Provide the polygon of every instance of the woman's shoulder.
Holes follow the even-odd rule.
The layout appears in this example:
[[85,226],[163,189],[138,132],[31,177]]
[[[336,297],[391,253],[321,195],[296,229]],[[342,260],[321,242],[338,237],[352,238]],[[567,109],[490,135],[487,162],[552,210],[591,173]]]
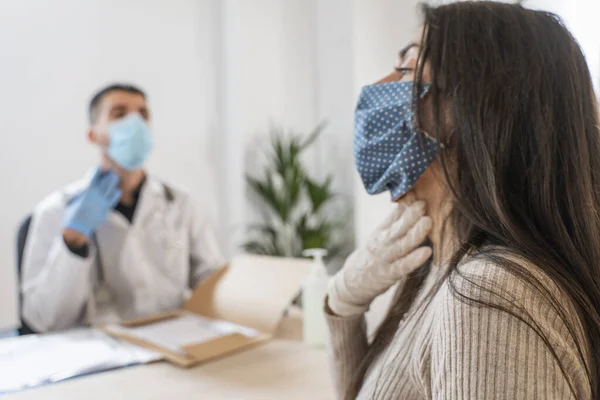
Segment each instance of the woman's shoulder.
[[544,271],[543,266],[538,266],[521,256],[502,250],[488,252],[465,258],[450,275],[447,282],[457,294],[461,294],[494,303],[508,300],[526,309],[535,308],[535,302],[549,302],[554,303],[556,299],[566,306],[571,304],[569,297],[549,275]]
[[[553,363],[552,351],[558,354],[563,364],[569,366],[567,373],[578,388],[585,388],[586,382],[585,369],[576,343],[586,344],[584,332],[572,301],[565,291],[560,288],[541,267],[521,257],[504,253],[499,258],[497,253],[471,257],[463,262],[451,273],[443,284],[438,294],[441,307],[439,307],[440,335],[447,336],[444,326],[456,326],[458,332],[465,332],[461,327],[470,326],[472,330],[480,330],[478,335],[468,334],[470,340],[492,348],[488,350],[500,356],[506,353],[515,354],[526,350],[520,346],[526,346],[531,349],[539,348],[538,354]],[[507,338],[505,345],[498,347],[501,342],[499,335]]]
[[576,313],[571,300],[565,291],[544,271],[543,266],[535,265],[523,257],[505,252],[494,252],[469,257],[459,264],[457,268],[450,273],[442,288],[442,292],[446,296],[450,306],[458,302],[474,307],[486,306],[490,309],[509,311],[520,317],[526,317],[530,319],[557,320],[552,317],[556,314],[573,317]]
[[[582,398],[589,398],[587,379],[584,366],[576,343],[585,344],[583,332],[570,298],[544,271],[542,266],[538,266],[520,257],[510,256],[497,258],[486,254],[467,259],[451,272],[435,296],[435,312],[432,341],[437,364],[453,366],[465,354],[480,367],[492,370],[517,381],[525,369],[533,365],[528,381],[523,385],[515,383],[519,394],[510,398],[528,398],[540,381],[571,383]],[[565,381],[554,355],[558,356],[561,365],[566,367]],[[570,398],[566,391],[555,398]],[[442,372],[439,379],[443,380]]]
[[544,271],[543,266],[536,265],[522,257],[504,252],[474,256],[464,260],[456,269],[452,271],[442,285],[438,295],[442,303],[443,314],[452,313],[469,319],[474,315],[485,316],[501,325],[524,324],[531,333],[553,338],[564,343],[585,342],[583,328],[572,300],[564,290]]

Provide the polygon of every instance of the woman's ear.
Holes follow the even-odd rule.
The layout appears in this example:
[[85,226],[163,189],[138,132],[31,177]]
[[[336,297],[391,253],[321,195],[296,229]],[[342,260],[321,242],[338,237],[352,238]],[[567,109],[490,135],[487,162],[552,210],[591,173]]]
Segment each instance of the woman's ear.
[[440,107],[442,129],[442,136],[443,144],[450,147],[457,141],[457,137],[456,130],[457,132],[456,122],[454,116],[454,110],[453,105],[450,99],[446,97],[442,97]]
[[[422,125],[417,127],[426,134],[438,140],[442,145],[447,146],[456,135],[452,134],[456,131],[452,102],[444,96],[440,95],[438,106],[438,116],[439,120],[437,122],[434,110],[434,101],[432,93],[428,92],[424,97],[420,99],[420,121]],[[436,124],[439,131],[436,134]],[[439,134],[439,138],[435,136]]]
[[96,135],[92,129],[90,127],[90,129],[87,134],[88,141],[92,143],[96,143]]
[[427,135],[431,137],[435,138],[435,121],[433,109],[434,104],[431,92],[427,92],[423,97],[419,98],[419,115],[415,115],[415,126],[421,131]]

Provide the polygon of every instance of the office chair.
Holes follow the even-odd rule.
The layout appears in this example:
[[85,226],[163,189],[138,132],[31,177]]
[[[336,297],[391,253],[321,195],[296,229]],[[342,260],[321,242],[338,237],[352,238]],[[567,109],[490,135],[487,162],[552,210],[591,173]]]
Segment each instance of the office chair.
[[17,275],[19,298],[19,317],[21,322],[21,326],[18,330],[19,335],[27,335],[36,333],[23,321],[21,308],[22,304],[21,283],[21,275],[23,256],[27,237],[29,232],[29,228],[32,220],[32,215],[30,214],[24,218],[24,219],[19,225],[17,232],[17,271]]

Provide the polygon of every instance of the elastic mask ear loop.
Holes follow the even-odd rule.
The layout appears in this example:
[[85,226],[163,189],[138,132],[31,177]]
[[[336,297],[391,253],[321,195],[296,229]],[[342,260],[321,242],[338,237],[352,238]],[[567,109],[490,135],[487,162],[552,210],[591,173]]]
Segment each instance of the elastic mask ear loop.
[[439,142],[440,146],[441,149],[445,149],[452,148],[453,146],[453,139],[455,135],[455,133],[457,129],[455,128],[454,127],[448,136],[447,140],[443,143]]
[[[457,128],[453,129],[450,134],[447,141],[445,143],[440,141],[432,135],[422,129],[418,125],[418,119],[416,115],[416,109],[415,114],[414,125],[418,132],[422,134],[426,137],[436,142],[440,148],[440,149],[444,150],[450,147],[451,141]],[[432,92],[429,90],[418,100],[422,100]]]
[[436,142],[440,148],[441,149],[443,150],[447,148],[447,144],[441,142],[434,137],[423,130],[419,129],[418,131],[428,138]]
[[[438,140],[427,132],[419,127],[418,122],[419,122],[419,118],[417,116],[417,110],[421,108],[413,107],[414,116],[414,120],[413,123],[416,130],[427,138],[428,138],[436,142],[441,149],[445,149],[446,145]],[[427,92],[422,95],[423,96],[419,98],[419,102],[425,99],[430,93],[429,89]]]

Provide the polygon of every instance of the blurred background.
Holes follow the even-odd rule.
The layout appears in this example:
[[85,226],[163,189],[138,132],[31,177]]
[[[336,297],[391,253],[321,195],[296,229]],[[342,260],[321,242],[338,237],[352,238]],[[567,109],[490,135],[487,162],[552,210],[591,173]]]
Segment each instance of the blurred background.
[[[3,197],[0,212],[0,331],[17,326],[17,282],[15,262],[15,233],[20,220],[47,194],[77,179],[98,162],[97,150],[87,142],[87,105],[93,92],[112,82],[133,82],[148,93],[156,145],[148,168],[152,173],[186,189],[208,210],[219,227],[221,244],[228,257],[246,250],[260,250],[261,240],[248,231],[248,226],[263,227],[271,206],[268,194],[256,194],[266,176],[274,171],[270,155],[278,137],[296,138],[297,142],[283,140],[282,146],[303,145],[301,165],[311,181],[301,182],[310,211],[308,226],[289,221],[302,248],[315,243],[338,249],[340,257],[357,243],[361,243],[390,207],[387,196],[367,197],[354,172],[352,154],[353,108],[359,89],[391,71],[398,52],[420,24],[415,0],[4,0],[0,2],[0,131],[5,142],[0,151],[0,169]],[[597,27],[600,4],[597,0],[532,0],[521,2],[527,7],[550,10],[561,15],[584,49],[596,86],[600,83],[600,32]],[[314,142],[305,143],[316,128],[320,133]],[[275,252],[295,254],[296,250],[284,249]],[[318,207],[326,199],[327,207]]]

